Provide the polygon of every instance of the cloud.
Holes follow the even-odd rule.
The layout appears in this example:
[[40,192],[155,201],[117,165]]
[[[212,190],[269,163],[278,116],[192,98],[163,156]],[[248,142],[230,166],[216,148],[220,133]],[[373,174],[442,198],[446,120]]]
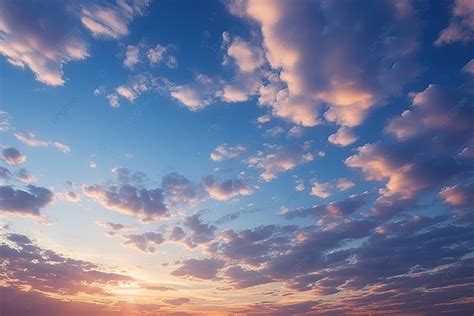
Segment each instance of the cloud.
[[173,299],[166,299],[163,301],[167,304],[175,306],[180,306],[188,303],[192,301],[188,298],[175,298]]
[[83,188],[84,194],[99,203],[104,207],[124,214],[137,217],[145,222],[167,217],[169,216],[168,209],[164,203],[164,197],[162,189],[150,189],[142,188],[127,184],[121,184],[110,186],[96,185],[86,186]]
[[474,183],[469,183],[469,184],[449,186],[445,187],[441,190],[439,194],[443,198],[444,202],[455,207],[466,207],[474,205]]
[[230,43],[227,49],[227,55],[233,58],[238,67],[240,71],[246,73],[255,71],[258,68],[263,65],[265,61],[263,51],[262,49],[256,46],[251,45],[247,42],[237,37]]
[[216,96],[219,89],[219,82],[214,81],[209,77],[203,74],[199,74],[192,83],[187,84],[183,85],[179,85],[172,87],[170,93],[171,97],[175,99],[190,110],[193,111],[198,111],[211,104]]
[[124,67],[131,69],[137,64],[140,63],[139,52],[139,46],[128,45],[126,51],[125,58],[123,62]]
[[469,75],[474,75],[474,59],[471,59],[461,70],[462,73],[471,74]]
[[182,228],[178,226],[177,226],[173,228],[170,234],[169,239],[170,241],[174,241],[174,242],[183,240],[185,238],[186,234]]
[[145,253],[155,253],[156,248],[151,244],[158,245],[162,244],[165,240],[163,234],[151,232],[147,232],[142,234],[133,234],[124,236],[125,240],[124,245],[132,245],[139,250]]
[[99,266],[90,262],[73,259],[65,257],[53,251],[43,249],[34,244],[27,236],[16,234],[10,234],[6,236],[13,245],[9,245],[3,242],[0,245],[0,251],[2,255],[3,264],[0,269],[5,277],[4,284],[16,289],[27,288],[45,293],[64,295],[74,295],[80,293],[84,293],[94,295],[103,295],[107,294],[105,287],[131,282],[132,278],[124,275],[106,272],[102,270]]
[[225,201],[233,198],[239,195],[247,196],[253,194],[253,189],[241,179],[229,179],[221,182],[220,180],[213,176],[207,176],[203,181],[204,188],[213,200]]
[[274,72],[273,78],[260,88],[260,104],[270,106],[274,115],[304,126],[315,126],[319,121],[319,115],[328,103],[329,109],[325,115],[326,119],[337,124],[349,127],[361,124],[370,109],[390,95],[399,93],[402,86],[417,75],[419,69],[414,62],[414,56],[418,47],[417,39],[419,32],[419,28],[414,9],[409,5],[402,6],[390,1],[380,1],[376,3],[378,17],[374,18],[366,7],[360,3],[342,4],[335,2],[320,3],[306,2],[293,3],[255,0],[229,2],[228,6],[233,14],[257,22],[263,39],[262,45],[265,49],[265,56]]
[[[471,123],[474,118],[474,113],[469,105],[472,100],[472,96],[461,90],[452,90],[446,89],[438,85],[430,84],[424,91],[412,94],[412,105],[410,109],[405,111],[398,117],[391,120],[385,129],[389,134],[400,140],[406,140],[427,135],[438,134],[441,141],[448,143],[455,144],[470,137],[464,134],[472,129]],[[457,139],[453,142],[452,137]]]
[[172,50],[174,50],[174,45],[163,46],[157,43],[156,46],[147,50],[147,57],[149,61],[152,66],[157,65],[165,61],[166,66],[170,68],[174,69],[178,66],[176,57],[172,54]]
[[224,274],[227,279],[227,281],[231,283],[235,289],[241,289],[251,287],[262,284],[270,283],[272,281],[270,278],[263,275],[257,271],[253,270],[248,270],[243,268],[239,266],[234,266],[227,269]]
[[456,0],[452,8],[451,13],[452,14],[450,22],[448,26],[441,31],[436,41],[435,40],[435,45],[440,46],[456,42],[460,42],[466,44],[470,42],[474,37],[474,6],[472,1],[466,0]]
[[6,180],[11,178],[12,175],[9,169],[2,166],[0,166],[0,179]]
[[6,57],[9,63],[20,68],[28,67],[34,73],[36,80],[51,86],[60,86],[64,84],[63,71],[63,65],[73,61],[86,59],[89,55],[87,44],[80,36],[73,23],[74,16],[70,9],[70,5],[59,2],[52,2],[47,6],[38,6],[32,1],[23,1],[21,2],[3,2],[0,6],[0,33],[2,33],[2,40],[0,44],[0,54]]
[[13,147],[7,147],[2,150],[3,161],[9,165],[20,165],[25,163],[26,159],[26,155],[22,153],[17,149]]
[[36,177],[30,174],[30,172],[25,168],[19,168],[15,174],[17,180],[25,184],[29,184],[34,182],[36,181]]
[[355,185],[353,182],[345,178],[341,178],[339,179],[324,183],[322,183],[315,181],[312,182],[311,192],[310,194],[324,199],[329,197],[332,195],[331,191],[335,189],[338,189],[339,191],[343,191],[347,190]]
[[296,125],[298,126],[293,126],[293,127],[289,129],[287,135],[290,137],[299,137],[303,136],[304,132],[304,128],[300,126]]
[[270,137],[275,137],[281,134],[285,131],[282,127],[278,126],[273,127],[265,131],[265,136]]
[[135,0],[130,2],[118,0],[116,5],[109,5],[105,6],[95,5],[83,6],[80,15],[81,22],[85,28],[89,30],[94,37],[99,38],[108,38],[117,39],[125,36],[129,34],[128,25],[134,17],[144,14],[149,4],[149,0]]
[[26,185],[26,190],[16,189],[12,186],[2,185],[0,188],[0,213],[24,215],[40,216],[40,210],[50,204],[54,198],[53,194],[49,189],[42,187],[31,185]]
[[166,197],[170,204],[176,206],[181,204],[186,205],[195,205],[198,201],[198,187],[187,178],[175,172],[172,172],[163,177],[161,185]]
[[333,134],[328,137],[328,141],[333,144],[343,147],[347,146],[357,141],[357,137],[351,129],[343,126],[339,128],[337,132]]
[[259,177],[264,181],[269,182],[277,178],[278,174],[291,170],[299,164],[308,162],[314,160],[314,157],[310,150],[309,143],[306,143],[302,146],[287,146],[287,147],[272,145],[265,145],[265,151],[260,151],[255,155],[247,159],[246,161],[249,166],[263,170]]
[[66,154],[70,153],[70,147],[63,143],[57,141],[41,140],[38,139],[35,133],[31,132],[16,131],[15,133],[14,131],[14,136],[21,142],[26,145],[33,147],[52,147]]
[[188,277],[205,280],[211,280],[216,278],[218,272],[224,265],[224,261],[219,259],[213,258],[207,258],[203,259],[190,259],[182,261],[177,269],[171,272],[172,275],[179,277]]
[[217,146],[214,150],[210,155],[210,159],[214,161],[222,161],[231,159],[239,157],[242,154],[246,151],[246,148],[242,145],[240,145],[230,146],[225,143]]
[[328,216],[332,218],[342,218],[347,217],[354,213],[367,203],[367,194],[361,194],[359,195],[353,195],[345,199],[338,202],[333,202],[326,204],[317,205],[307,208],[299,208],[289,211],[283,212],[282,214],[285,218],[290,219],[298,217],[303,217],[312,216],[319,217]]
[[[188,230],[189,235],[184,241],[187,246],[191,248],[194,248],[199,245],[206,244],[210,242],[214,239],[217,228],[216,226],[208,223],[203,222],[200,216],[200,213],[196,213],[191,216],[185,217],[184,224]],[[178,236],[182,236],[181,232],[178,232]]]

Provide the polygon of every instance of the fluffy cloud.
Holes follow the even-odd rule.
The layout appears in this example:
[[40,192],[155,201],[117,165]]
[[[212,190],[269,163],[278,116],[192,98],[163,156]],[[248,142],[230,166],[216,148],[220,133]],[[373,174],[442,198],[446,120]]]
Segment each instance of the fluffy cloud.
[[[200,216],[200,213],[196,213],[196,214],[186,217],[184,221],[184,224],[188,230],[189,235],[184,241],[187,246],[194,249],[197,245],[206,244],[210,242],[214,239],[217,228],[216,226],[208,223],[203,222]],[[182,236],[181,232],[177,232],[178,239]]]
[[147,50],[147,57],[151,65],[157,65],[163,62],[165,63],[167,67],[174,69],[178,66],[176,57],[172,54],[172,50],[174,49],[174,46],[170,45],[166,46],[163,46],[159,44],[156,44],[156,46]]
[[129,34],[128,25],[129,23],[135,16],[142,15],[149,5],[149,0],[137,0],[129,1],[117,0],[116,5],[103,5],[105,6],[95,5],[83,6],[80,15],[81,21],[84,27],[90,31],[94,37],[101,38],[108,38],[117,39],[125,36]]
[[40,214],[40,210],[52,202],[54,198],[53,194],[49,189],[42,187],[31,185],[26,185],[26,190],[16,189],[11,186],[4,186],[0,186],[0,213],[39,216]]
[[439,46],[441,45],[450,44],[454,42],[461,42],[465,44],[471,41],[474,37],[474,4],[469,0],[456,0],[452,8],[452,15],[451,20],[448,26],[440,32],[439,36],[435,42],[435,44]]
[[230,146],[225,143],[224,144],[218,145],[210,155],[210,159],[214,161],[222,161],[231,159],[239,157],[242,154],[246,151],[246,148],[242,145]]
[[149,232],[141,234],[133,234],[124,236],[125,240],[123,245],[132,245],[142,252],[147,253],[155,253],[156,249],[153,245],[158,245],[162,244],[165,240],[163,235],[159,233]]
[[0,245],[0,252],[2,256],[3,263],[0,269],[5,277],[4,282],[12,288],[28,288],[45,293],[64,295],[72,295],[80,293],[85,293],[95,295],[104,295],[107,293],[104,287],[108,285],[112,286],[130,282],[134,279],[128,276],[101,271],[100,267],[90,262],[72,259],[65,257],[50,250],[43,249],[35,245],[27,236],[16,234],[8,234],[6,237],[12,245],[2,242]]
[[216,178],[212,176],[207,176],[203,181],[204,188],[213,199],[223,201],[228,200],[236,196],[241,195],[250,195],[253,193],[253,189],[241,179],[229,179],[225,181],[220,181]]
[[250,44],[240,38],[235,38],[229,45],[227,49],[227,54],[234,59],[238,67],[241,72],[253,72],[265,62],[263,51],[262,49],[256,46]]
[[35,133],[31,132],[16,131],[15,133],[14,131],[14,136],[21,142],[26,145],[33,147],[52,147],[66,154],[70,153],[70,147],[63,143],[57,141],[41,140],[38,139]]
[[313,195],[324,199],[330,197],[332,193],[331,192],[332,190],[337,189],[340,191],[343,191],[347,190],[355,185],[353,182],[345,178],[340,178],[342,179],[339,179],[324,183],[322,183],[315,181],[312,182],[311,195]]
[[333,134],[328,137],[328,141],[333,144],[338,145],[344,147],[349,145],[353,143],[358,139],[357,137],[351,129],[343,126],[339,128],[337,132]]
[[287,147],[272,145],[266,145],[266,149],[265,152],[261,151],[257,152],[257,154],[247,159],[247,162],[249,166],[264,170],[260,175],[261,179],[268,182],[273,180],[277,177],[279,173],[285,172],[294,168],[299,164],[314,160],[314,156],[311,152],[309,143],[306,143],[302,146],[291,146]]
[[474,183],[462,185],[457,185],[445,187],[441,190],[440,195],[443,198],[444,202],[455,207],[465,207],[474,205]]
[[170,93],[171,97],[175,99],[190,110],[193,111],[197,111],[209,105],[214,99],[218,91],[218,87],[219,83],[217,83],[209,77],[203,74],[201,74],[196,77],[194,82],[184,85],[179,85],[172,87]]
[[138,217],[143,221],[149,221],[167,217],[169,216],[168,209],[164,203],[164,196],[161,189],[150,189],[140,188],[126,184],[122,184],[117,186],[104,186],[100,185],[84,186],[84,192],[85,194],[99,203],[105,208],[117,211],[124,214]]
[[180,266],[175,270],[170,273],[173,275],[179,277],[188,277],[200,279],[207,280],[215,279],[219,270],[224,266],[224,261],[219,259],[213,258],[206,258],[204,259],[190,259],[182,261]]
[[26,160],[26,155],[22,153],[17,149],[13,147],[7,147],[2,150],[3,161],[10,165],[19,165],[23,164]]
[[321,217],[328,216],[332,218],[343,218],[350,215],[354,213],[367,203],[367,194],[361,194],[359,195],[353,195],[341,201],[337,202],[333,202],[326,204],[317,205],[307,208],[300,208],[284,212],[281,214],[286,218],[291,219],[297,217],[303,217],[310,216]]
[[36,181],[36,177],[30,174],[30,172],[25,168],[19,168],[15,174],[17,180],[25,184],[29,184],[34,182]]
[[413,55],[417,48],[418,27],[413,8],[408,4],[403,6],[390,1],[379,1],[376,5],[379,14],[377,19],[369,15],[369,10],[359,3],[345,4],[334,2],[317,3],[307,2],[292,3],[269,1],[250,0],[230,2],[229,7],[231,12],[258,22],[262,35],[266,58],[272,67],[277,73],[275,79],[270,81],[260,89],[260,104],[271,106],[274,115],[288,119],[297,124],[308,126],[316,125],[323,104],[330,104],[329,110],[325,115],[328,120],[346,126],[354,126],[361,123],[370,109],[389,95],[400,91],[401,86],[416,75],[417,69],[413,61]]
[[123,64],[126,68],[133,69],[134,66],[140,62],[139,53],[139,46],[128,45],[126,50],[125,59],[124,58]]
[[451,90],[445,89],[438,85],[429,85],[424,91],[412,94],[412,108],[403,112],[400,117],[395,118],[391,120],[386,128],[387,132],[400,140],[404,140],[427,135],[438,134],[440,138],[440,142],[455,144],[466,139],[470,135],[465,135],[468,131],[472,130],[472,120],[474,120],[474,113],[471,108],[472,96],[461,90]]
[[198,187],[185,177],[175,172],[168,174],[162,178],[162,188],[170,204],[176,206],[181,204],[188,205],[194,205],[198,200]]
[[68,6],[61,2],[53,2],[46,6],[37,6],[33,1],[23,1],[21,2],[1,2],[0,7],[0,30],[2,37],[0,44],[0,53],[6,57],[8,62],[15,66],[22,68],[28,67],[35,75],[36,80],[51,86],[59,86],[64,84],[63,72],[62,68],[64,64],[72,61],[85,59],[89,56],[87,45],[81,38],[72,21],[74,16]]

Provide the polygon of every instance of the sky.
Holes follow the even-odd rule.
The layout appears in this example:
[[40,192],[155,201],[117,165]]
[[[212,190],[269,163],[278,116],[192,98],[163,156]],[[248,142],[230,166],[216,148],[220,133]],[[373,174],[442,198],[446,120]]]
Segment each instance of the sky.
[[0,315],[471,315],[474,308],[474,2],[470,0],[441,1],[369,0],[357,1],[265,0],[194,1],[126,0],[108,1],[0,0]]

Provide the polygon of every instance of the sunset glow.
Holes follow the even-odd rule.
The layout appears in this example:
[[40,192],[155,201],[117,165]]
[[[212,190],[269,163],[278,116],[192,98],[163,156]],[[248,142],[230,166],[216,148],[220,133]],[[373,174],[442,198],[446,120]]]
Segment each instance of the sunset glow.
[[353,0],[77,0],[0,0],[0,316],[240,315],[473,315],[474,305],[474,0]]

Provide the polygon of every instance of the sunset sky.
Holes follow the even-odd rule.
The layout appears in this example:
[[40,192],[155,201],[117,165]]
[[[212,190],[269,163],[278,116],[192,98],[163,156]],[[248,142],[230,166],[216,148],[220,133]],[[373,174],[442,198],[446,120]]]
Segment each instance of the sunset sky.
[[165,0],[70,1],[50,0],[0,0],[0,315],[368,315],[473,315],[474,301],[474,1],[294,0]]

